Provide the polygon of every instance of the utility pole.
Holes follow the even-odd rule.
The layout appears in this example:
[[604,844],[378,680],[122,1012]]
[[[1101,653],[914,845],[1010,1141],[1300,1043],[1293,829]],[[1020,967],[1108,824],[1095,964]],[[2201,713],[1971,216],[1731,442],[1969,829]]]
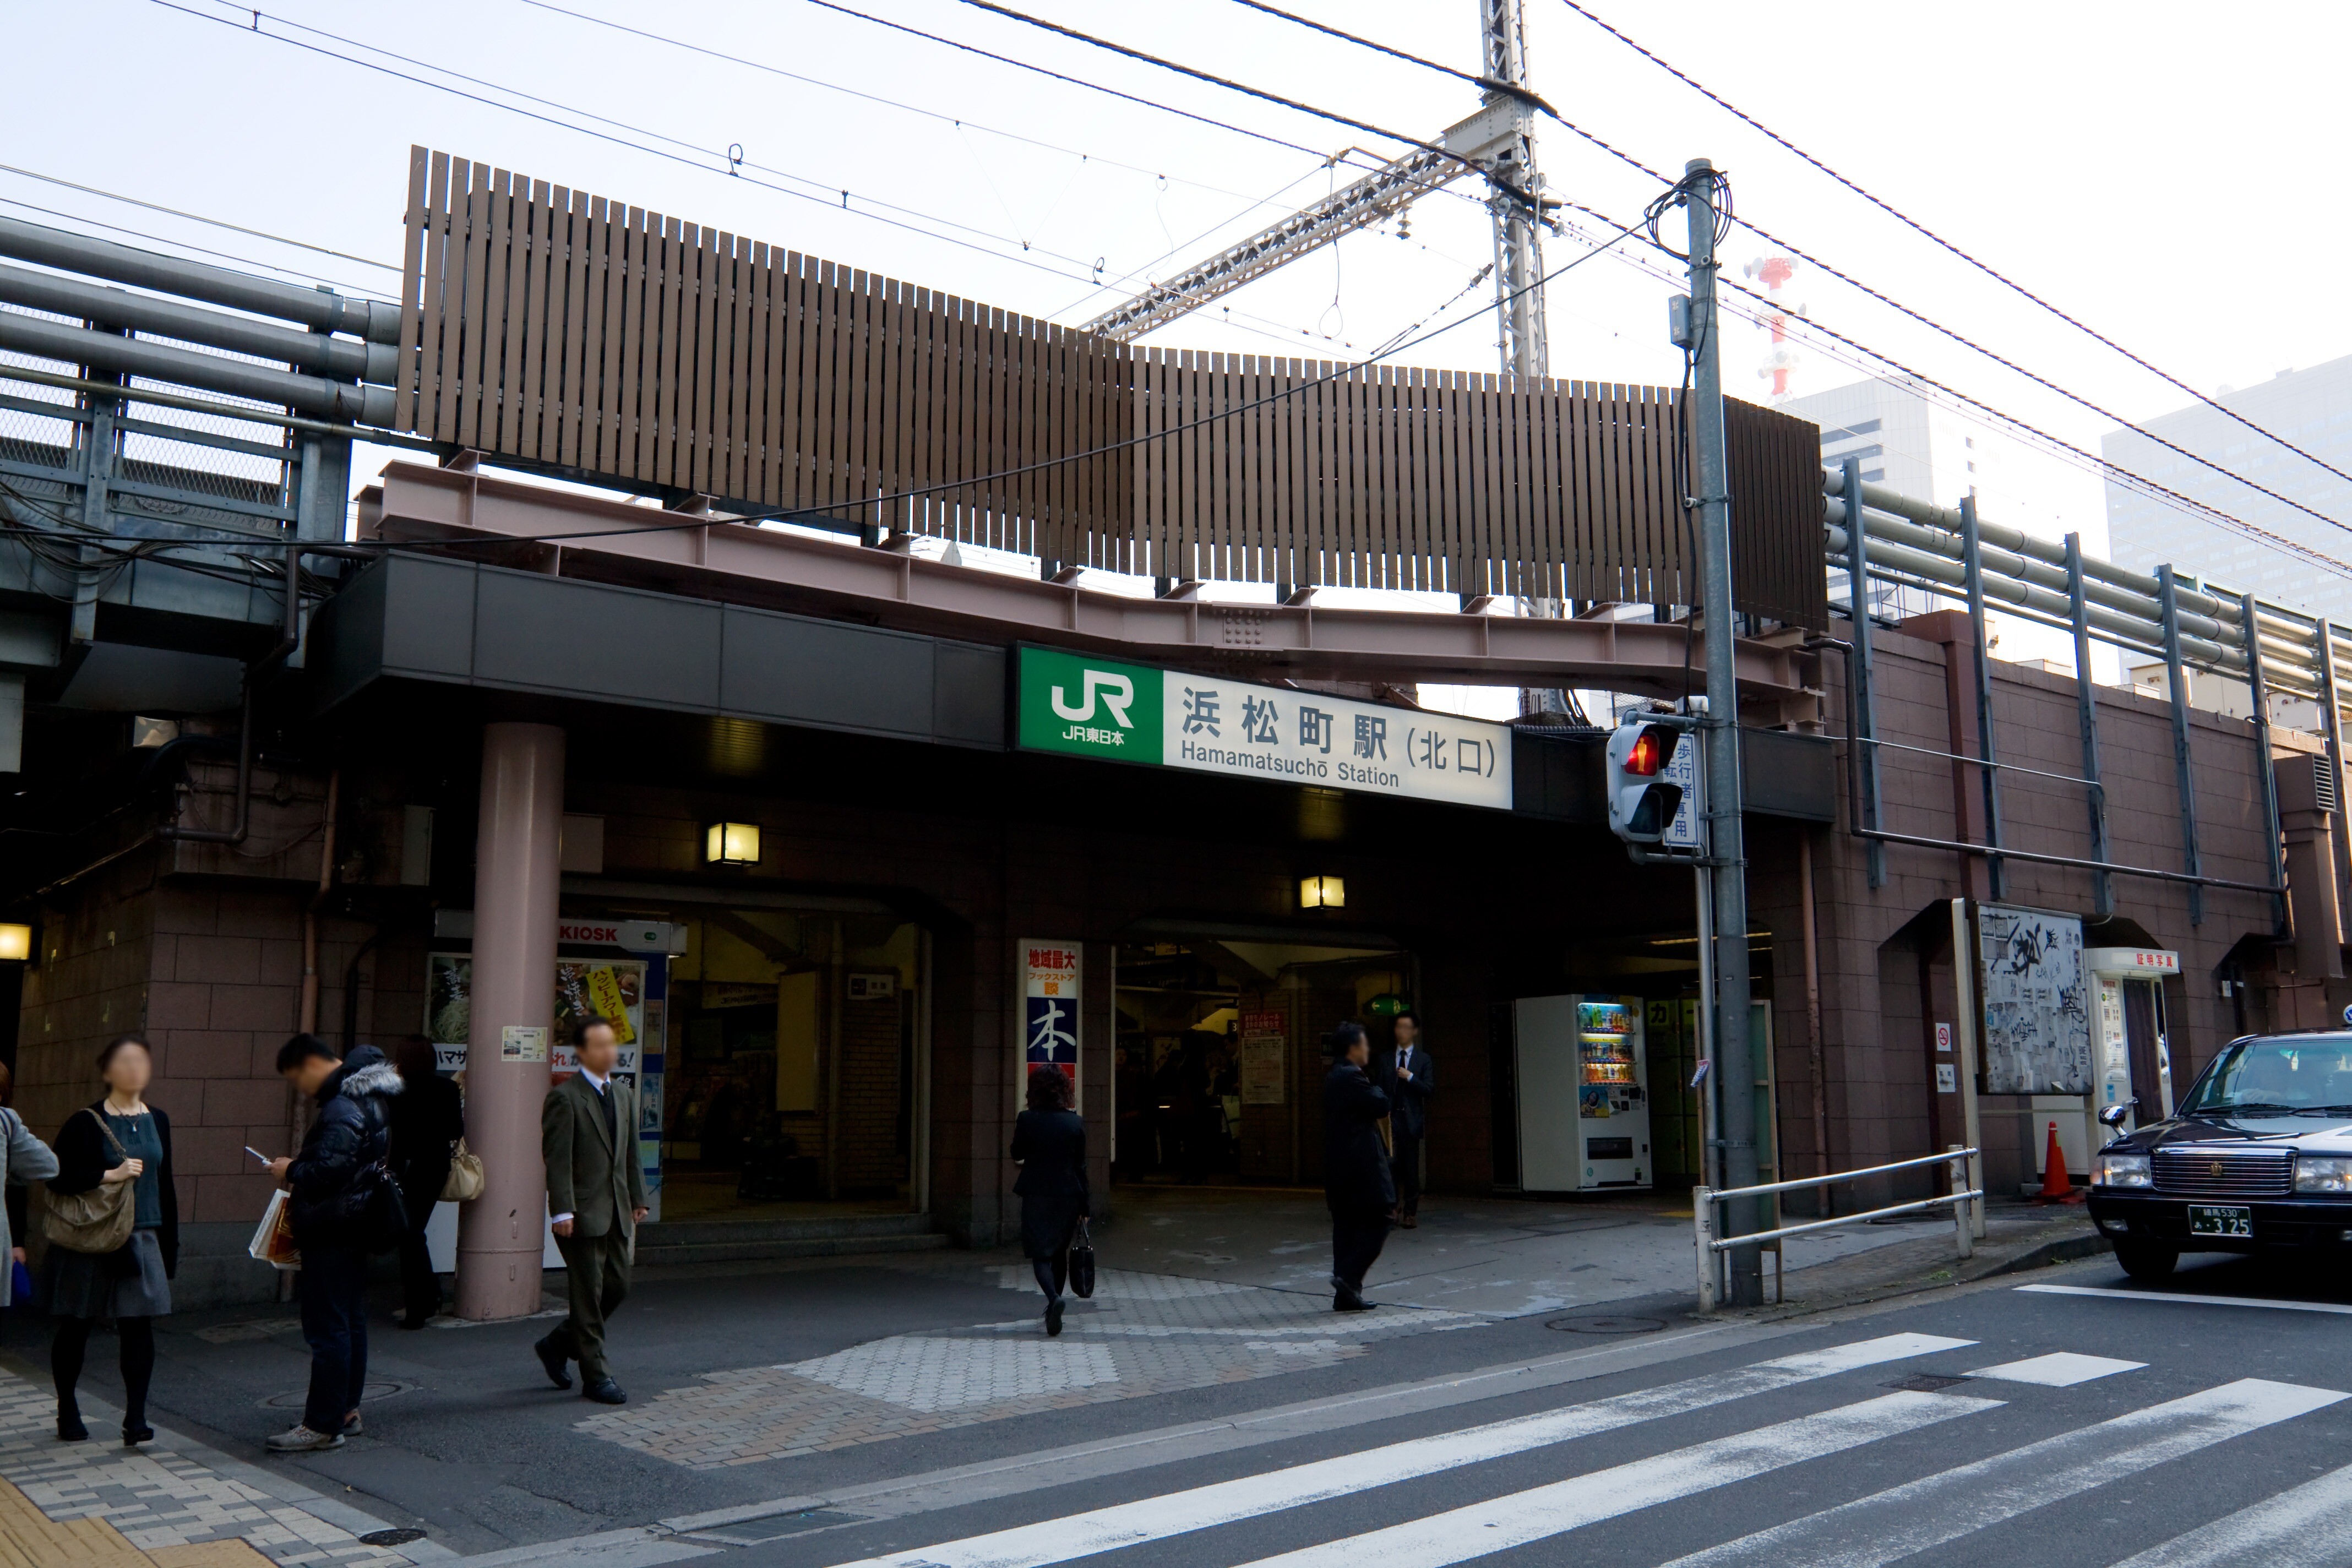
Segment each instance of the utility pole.
[[[1540,212],[1528,205],[1541,201],[1542,180],[1534,168],[1533,110],[1521,101],[1490,91],[1486,101],[1490,110],[1507,110],[1513,112],[1513,132],[1490,153],[1495,181],[1487,200],[1493,222],[1501,369],[1523,389],[1549,372],[1543,301]],[[1492,80],[1517,87],[1528,86],[1522,0],[1480,0],[1483,74]]]
[[[1707,707],[1702,728],[1706,768],[1706,811],[1713,901],[1710,964],[1722,1181],[1732,1189],[1756,1184],[1759,1179],[1749,966],[1732,584],[1730,505],[1717,294],[1715,174],[1710,161],[1699,158],[1686,164],[1684,203],[1687,218],[1693,370],[1687,417],[1695,494],[1685,501],[1696,507]],[[1726,1287],[1730,1305],[1748,1306],[1761,1303],[1760,1250],[1750,1247],[1728,1251]],[[1753,1199],[1725,1205],[1722,1236],[1727,1239],[1762,1229]]]

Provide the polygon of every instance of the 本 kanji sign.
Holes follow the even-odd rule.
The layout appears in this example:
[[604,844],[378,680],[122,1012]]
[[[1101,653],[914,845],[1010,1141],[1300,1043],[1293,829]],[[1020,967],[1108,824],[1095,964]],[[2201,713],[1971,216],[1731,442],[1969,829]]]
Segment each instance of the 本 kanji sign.
[[1079,943],[1032,939],[1018,945],[1024,975],[1023,1007],[1024,1083],[1028,1074],[1048,1068],[1063,1071],[1070,1079],[1074,1096],[1077,1090],[1082,947]]
[[1507,727],[1472,720],[1218,678],[1090,658],[1055,650],[1024,647],[1020,651],[1018,733],[1021,747],[1213,773],[1506,809],[1512,805],[1510,732]]

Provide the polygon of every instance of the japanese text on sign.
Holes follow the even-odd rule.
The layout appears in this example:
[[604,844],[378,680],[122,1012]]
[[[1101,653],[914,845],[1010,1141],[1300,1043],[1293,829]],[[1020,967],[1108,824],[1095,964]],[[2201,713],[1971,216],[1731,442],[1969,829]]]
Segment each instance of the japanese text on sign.
[[1082,945],[1076,943],[1028,939],[1019,943],[1024,974],[1023,1009],[1024,1082],[1028,1074],[1050,1068],[1063,1072],[1070,1080],[1074,1100],[1078,1086]]

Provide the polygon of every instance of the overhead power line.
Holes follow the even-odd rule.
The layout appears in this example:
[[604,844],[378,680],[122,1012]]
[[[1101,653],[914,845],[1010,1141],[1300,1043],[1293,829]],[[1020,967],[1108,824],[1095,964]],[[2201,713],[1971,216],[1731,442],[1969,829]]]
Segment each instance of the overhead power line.
[[1470,171],[1488,177],[1494,184],[1533,211],[1536,196],[1495,176],[1487,168],[1441,145],[1397,131],[1217,75],[1003,5],[992,0],[962,0],[962,4],[1111,53],[1302,113],[1399,142],[1452,161]]
[[1540,96],[1523,85],[1466,71],[1277,7],[1259,0],[1234,0],[1235,4],[1375,52],[1467,82],[1488,91],[1503,94],[1549,113],[1557,113]]
[[1266,143],[1319,158],[1327,155],[1302,144],[1058,72],[1035,64],[857,10],[832,0],[805,0],[818,7],[1068,84],[1161,112],[1177,116]]
[[[1953,387],[1853,338],[1810,318],[1799,317],[1790,321],[1790,330],[1811,330],[1866,355],[1904,376],[1979,410],[2041,440],[2096,464],[2102,471],[2121,477],[2154,494],[2158,495],[2240,533],[2262,541],[2352,579],[2352,564],[2162,485]],[[1769,296],[1727,277],[1717,282],[1769,308],[1775,306]]]
[[1168,179],[1222,195],[1244,197],[1246,194],[1163,173],[1097,153],[1071,147],[917,104],[895,100],[823,78],[805,75],[772,64],[551,3],[548,0],[520,0],[520,4],[707,58],[918,116],[961,129],[971,129],[1030,146],[1158,179]]
[[0,171],[169,216],[174,216],[348,261],[397,273],[399,267],[307,242],[140,199],[13,165],[0,164]]
[[[1038,261],[1027,255],[999,250],[927,227],[885,216],[878,212],[847,205],[849,192],[841,192],[840,205],[827,197],[741,174],[726,166],[715,153],[706,153],[701,157],[689,156],[666,148],[655,146],[588,125],[584,125],[495,99],[346,54],[279,33],[261,30],[239,24],[223,16],[215,16],[168,0],[151,0],[152,4],[204,20],[228,26],[239,33],[261,37],[329,58],[332,58],[402,80],[611,143],[713,174],[741,179],[746,184],[836,210],[845,211],[862,218],[1003,260],[1078,282],[1091,282],[1093,279]],[[614,125],[635,136],[690,146],[667,135],[565,106],[554,105],[572,114]],[[253,16],[257,15],[249,8],[240,15]],[[389,51],[373,51],[405,60],[406,57],[391,56]],[[420,68],[437,70],[443,68],[427,65]],[[513,96],[527,98],[531,96],[514,91]],[[887,205],[869,201],[868,207]],[[823,187],[833,192],[839,187]],[[902,212],[913,209],[892,208]],[[512,91],[499,87],[499,91]],[[444,72],[454,77],[459,73]],[[533,100],[544,103],[551,100]],[[301,26],[289,22],[288,26]]]
[[[2258,424],[2110,338],[1919,222],[1708,88],[1574,0],[1560,0],[1562,4],[1811,167],[1995,281],[2197,401],[2340,479],[2352,480],[2352,475]],[[1237,0],[1262,9],[1255,0]]]

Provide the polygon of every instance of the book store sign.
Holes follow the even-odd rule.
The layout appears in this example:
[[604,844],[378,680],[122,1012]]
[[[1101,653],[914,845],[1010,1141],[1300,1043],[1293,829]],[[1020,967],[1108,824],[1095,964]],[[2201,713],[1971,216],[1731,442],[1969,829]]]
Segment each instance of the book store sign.
[[1019,651],[1018,736],[1021,748],[1209,773],[1502,809],[1512,807],[1510,730],[1500,724],[1025,647]]

